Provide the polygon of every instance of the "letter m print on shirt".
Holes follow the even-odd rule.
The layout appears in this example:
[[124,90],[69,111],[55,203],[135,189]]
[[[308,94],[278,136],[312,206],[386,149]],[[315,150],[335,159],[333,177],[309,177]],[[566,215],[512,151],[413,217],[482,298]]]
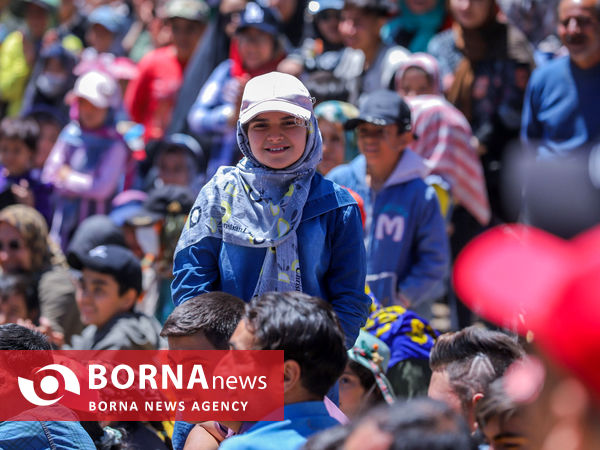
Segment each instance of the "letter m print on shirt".
[[392,240],[395,242],[401,242],[403,235],[405,222],[403,216],[396,215],[393,218],[386,214],[380,214],[377,220],[375,231],[375,239],[380,240],[384,239],[387,236],[392,236]]

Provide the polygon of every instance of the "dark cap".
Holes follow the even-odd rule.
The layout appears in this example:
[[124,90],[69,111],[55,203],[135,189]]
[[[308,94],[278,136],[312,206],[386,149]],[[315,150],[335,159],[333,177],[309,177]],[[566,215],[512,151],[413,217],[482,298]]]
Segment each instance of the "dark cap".
[[182,148],[187,151],[191,154],[195,161],[201,161],[204,157],[204,152],[201,146],[197,140],[191,136],[183,133],[175,133],[166,136],[161,139],[159,143],[160,147],[168,147],[173,146]]
[[97,246],[86,252],[74,252],[72,256],[72,266],[76,269],[80,270],[87,269],[113,276],[119,285],[121,290],[132,288],[139,294],[142,290],[142,272],[139,260],[135,256],[128,248],[112,244]]
[[74,267],[74,258],[76,254],[82,254],[86,253],[93,248],[98,246],[111,244],[125,247],[126,245],[124,236],[120,228],[114,224],[108,216],[104,215],[93,215],[82,221],[70,241],[66,254],[67,262]]
[[344,0],[344,7],[353,7],[361,9],[375,13],[382,16],[390,16],[398,14],[398,8],[397,4],[395,0]]
[[133,226],[148,226],[164,218],[168,215],[187,215],[192,208],[195,198],[191,191],[186,187],[174,185],[165,185],[154,189],[150,193],[142,208],[134,215],[126,220],[126,223]]
[[399,94],[393,91],[387,90],[377,90],[367,95],[364,101],[360,102],[358,117],[347,121],[344,126],[346,130],[351,130],[355,128],[361,123],[366,122],[382,126],[392,124],[397,124],[400,131],[405,132],[412,130],[411,112],[409,107]]
[[275,12],[269,8],[265,8],[258,4],[253,2],[249,2],[242,13],[239,25],[236,30],[237,34],[248,28],[255,28],[265,32],[273,36],[279,36],[281,23]]

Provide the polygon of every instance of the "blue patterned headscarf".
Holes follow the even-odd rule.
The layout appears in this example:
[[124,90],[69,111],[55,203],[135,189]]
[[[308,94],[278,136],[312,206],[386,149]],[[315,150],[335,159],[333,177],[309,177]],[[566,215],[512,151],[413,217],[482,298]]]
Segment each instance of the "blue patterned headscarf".
[[308,197],[312,179],[322,155],[322,142],[314,113],[309,121],[306,146],[302,156],[288,168],[274,169],[262,165],[252,154],[246,131],[238,121],[237,140],[244,157],[235,167],[221,167],[214,176],[202,189],[191,212],[178,244],[177,251],[198,242],[205,237],[216,237],[224,242],[246,247],[258,247],[267,249],[254,295],[272,291],[302,290],[301,271],[298,255],[298,247],[296,231],[300,223],[304,206]]

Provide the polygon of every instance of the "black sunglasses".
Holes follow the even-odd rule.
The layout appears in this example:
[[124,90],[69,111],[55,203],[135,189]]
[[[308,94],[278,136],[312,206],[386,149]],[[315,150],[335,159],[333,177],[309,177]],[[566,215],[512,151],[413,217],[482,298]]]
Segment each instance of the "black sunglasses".
[[[21,244],[19,240],[14,239],[7,242],[6,245],[7,250],[17,251],[21,248]],[[1,241],[0,242],[0,251],[4,250],[5,243]]]

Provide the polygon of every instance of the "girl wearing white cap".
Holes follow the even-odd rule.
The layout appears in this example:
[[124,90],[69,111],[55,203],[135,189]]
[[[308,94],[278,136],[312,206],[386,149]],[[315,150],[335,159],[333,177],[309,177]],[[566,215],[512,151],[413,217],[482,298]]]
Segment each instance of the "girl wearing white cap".
[[283,73],[272,72],[252,79],[245,86],[237,128],[237,140],[244,157],[235,167],[221,167],[199,194],[179,241],[174,260],[174,280],[172,286],[174,302],[179,304],[203,292],[221,290],[239,296],[246,301],[265,292],[297,290],[321,297],[331,303],[339,318],[349,346],[353,344],[367,316],[370,300],[364,293],[366,267],[360,215],[357,205],[347,191],[315,172],[322,155],[322,143],[309,92],[297,78]]
[[71,109],[72,122],[63,129],[44,166],[42,173],[42,180],[53,185],[56,193],[55,213],[52,220],[51,235],[65,248],[76,226],[87,217],[93,214],[106,214],[110,202],[125,174],[129,153],[126,145],[121,136],[117,131],[114,116],[121,103],[120,92],[116,81],[107,73],[93,70],[86,73],[77,79],[73,90],[74,102]]

